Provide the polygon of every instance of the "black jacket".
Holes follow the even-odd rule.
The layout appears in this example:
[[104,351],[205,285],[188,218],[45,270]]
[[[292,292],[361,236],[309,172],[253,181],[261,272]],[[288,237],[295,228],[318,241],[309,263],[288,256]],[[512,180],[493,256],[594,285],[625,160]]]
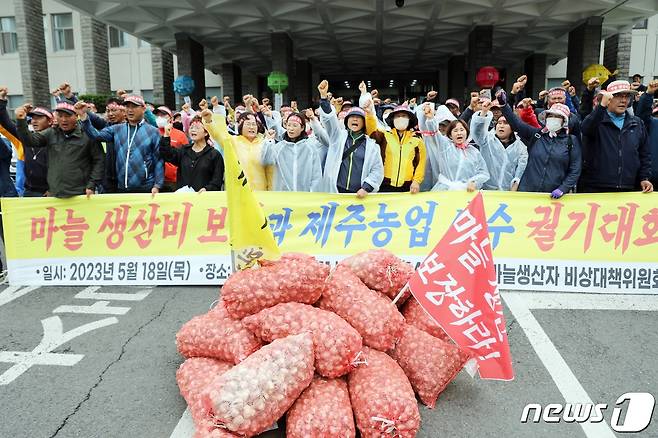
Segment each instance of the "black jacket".
[[170,137],[162,137],[160,143],[160,151],[161,155],[165,161],[177,166],[177,189],[187,186],[192,187],[196,192],[203,188],[209,191],[218,191],[222,189],[224,174],[224,163],[223,158],[219,152],[213,147],[208,144],[199,154],[192,149],[193,144],[177,148],[171,147],[170,141]]
[[19,138],[25,147],[40,148],[47,148],[49,156],[48,165],[48,181],[49,191],[53,196],[62,198],[85,194],[85,189],[95,190],[102,180],[104,164],[104,153],[100,143],[91,139],[83,132],[78,124],[71,134],[66,134],[58,127],[47,129],[38,133],[29,133],[26,120],[22,119],[17,124]]
[[551,137],[544,129],[536,128],[526,124],[520,120],[508,105],[502,108],[503,114],[513,130],[517,132],[521,138],[528,138],[528,163],[519,185],[519,191],[549,193],[556,189],[560,189],[563,193],[567,193],[576,186],[581,172],[581,146],[578,137],[566,134],[564,130],[560,131],[556,137]]
[[626,112],[624,123],[621,130],[614,124],[604,107],[598,105],[582,123],[583,147],[583,174],[581,178],[583,188],[595,188],[601,190],[607,188],[619,190],[631,190],[638,189],[640,180],[648,180],[651,176],[651,160],[649,142],[649,136],[642,120]]
[[0,197],[17,197],[18,195],[14,183],[11,178],[10,173],[10,167],[12,156],[12,146],[4,140],[0,138]]
[[[47,149],[38,149],[23,145],[24,153],[25,189],[29,191],[44,193],[48,190],[47,175],[48,157],[48,153]],[[16,128],[7,111],[7,100],[0,100],[0,124],[10,133],[16,137],[19,137]]]

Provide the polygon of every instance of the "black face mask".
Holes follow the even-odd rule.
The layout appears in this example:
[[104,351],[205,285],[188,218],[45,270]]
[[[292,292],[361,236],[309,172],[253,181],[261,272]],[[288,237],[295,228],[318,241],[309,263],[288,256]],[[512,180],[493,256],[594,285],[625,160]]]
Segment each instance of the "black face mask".
[[182,122],[175,122],[172,124],[173,128],[177,129],[181,131],[183,130],[183,126]]

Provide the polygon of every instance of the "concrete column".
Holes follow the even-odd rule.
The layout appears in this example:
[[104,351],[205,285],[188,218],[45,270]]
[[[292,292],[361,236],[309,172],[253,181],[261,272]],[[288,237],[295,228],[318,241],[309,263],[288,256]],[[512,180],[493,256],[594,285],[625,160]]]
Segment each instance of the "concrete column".
[[14,0],[16,26],[24,100],[35,105],[43,105],[50,108],[49,76],[44,35],[42,0]]
[[590,65],[599,63],[602,34],[602,29],[603,17],[594,16],[589,18],[584,22],[569,32],[568,47],[567,77],[576,88],[578,95],[584,86],[582,82],[582,73],[585,68]]
[[610,71],[619,70],[618,79],[627,79],[630,75],[630,60],[632,36],[632,31],[620,33],[611,36],[605,39],[604,48],[604,59],[603,63]]
[[[200,100],[205,99],[205,73],[204,50],[203,46],[198,42],[185,33],[175,33],[176,45],[176,50],[178,70],[178,74],[189,76],[195,81],[195,89],[191,97],[193,105],[195,108]],[[182,104],[184,96],[180,96],[180,103]]]
[[448,60],[448,93],[447,98],[454,98],[460,101],[463,110],[465,102],[466,88],[465,73],[465,67],[466,59],[464,55],[459,55],[453,56]]
[[242,70],[241,83],[242,81],[242,95],[249,94],[258,97],[258,77],[254,74],[245,70]]
[[171,53],[160,48],[152,45],[151,50],[153,77],[153,99],[155,104],[163,104],[172,109],[176,108],[175,94],[173,90],[174,73],[173,56]]
[[294,94],[292,97],[296,98],[300,109],[309,108],[311,103],[313,94],[312,91],[312,66],[308,60],[297,60],[296,63],[295,73]]
[[289,103],[290,99],[294,94],[295,80],[294,71],[293,44],[291,39],[288,34],[284,33],[271,33],[272,57],[272,71],[279,71],[285,73],[288,77],[289,86],[283,93],[283,99],[284,103]]
[[232,106],[236,106],[238,102],[242,102],[242,75],[240,66],[234,63],[224,63],[222,66],[223,94],[230,97]]
[[85,67],[85,91],[90,94],[109,95],[111,92],[108,47],[108,30],[107,25],[87,15],[80,15],[82,42],[83,60]]
[[492,54],[493,46],[493,25],[486,25],[484,26],[476,26],[469,35],[468,58],[468,77],[467,82],[470,92],[479,88],[476,82],[476,76],[477,72],[482,66],[493,65],[493,58]]
[[443,102],[451,97],[449,90],[449,73],[448,68],[443,68],[443,67],[439,70],[438,79],[438,88],[433,89],[438,92],[438,97],[439,101]]
[[539,92],[545,89],[546,85],[546,80],[547,58],[546,54],[536,53],[525,59],[525,64],[524,73],[528,76],[528,81],[526,85],[526,96],[529,97],[536,98]]

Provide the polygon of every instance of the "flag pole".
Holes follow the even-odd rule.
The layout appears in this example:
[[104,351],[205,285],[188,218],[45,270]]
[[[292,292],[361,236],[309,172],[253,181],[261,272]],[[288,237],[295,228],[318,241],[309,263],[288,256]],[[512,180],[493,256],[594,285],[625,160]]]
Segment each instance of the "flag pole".
[[405,285],[399,292],[394,299],[392,303],[395,305],[403,295],[407,289],[408,289],[409,285],[407,282]]

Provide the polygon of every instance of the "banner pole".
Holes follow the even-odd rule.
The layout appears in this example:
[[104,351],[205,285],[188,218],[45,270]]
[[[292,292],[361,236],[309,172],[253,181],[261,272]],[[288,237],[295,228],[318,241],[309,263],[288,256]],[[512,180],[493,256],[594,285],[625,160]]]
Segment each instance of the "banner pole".
[[409,286],[407,282],[405,285],[396,296],[392,303],[395,305],[400,298],[401,298],[408,287]]

